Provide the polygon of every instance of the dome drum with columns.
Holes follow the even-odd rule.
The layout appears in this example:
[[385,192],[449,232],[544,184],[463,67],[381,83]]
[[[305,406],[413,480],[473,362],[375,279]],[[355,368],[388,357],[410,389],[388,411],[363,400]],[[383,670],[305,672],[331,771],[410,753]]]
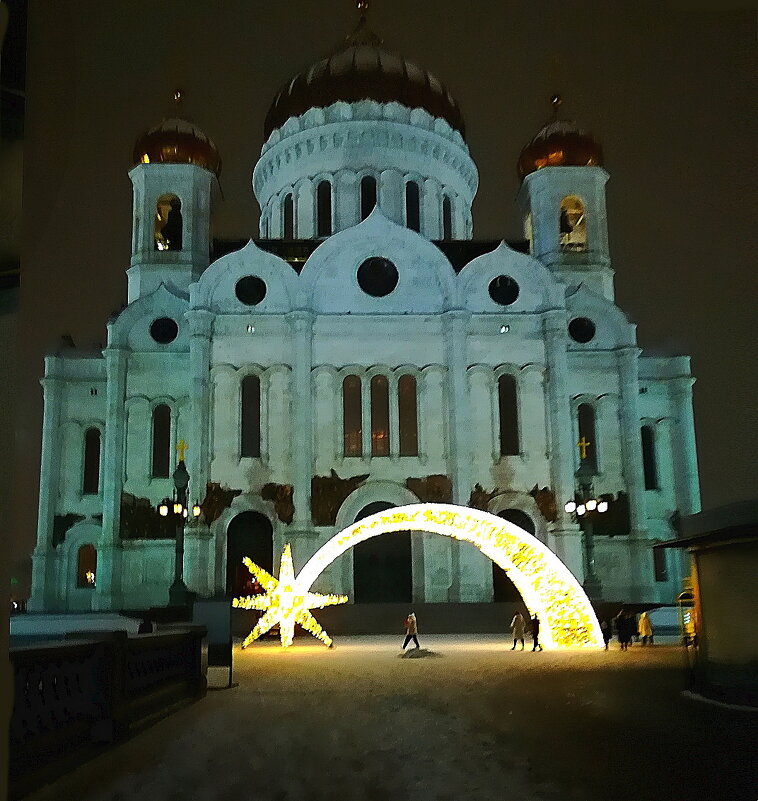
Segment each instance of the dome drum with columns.
[[[678,587],[683,565],[651,545],[670,536],[670,516],[697,511],[699,502],[689,359],[649,356],[637,346],[635,327],[614,302],[601,148],[556,117],[522,152],[520,203],[527,242],[521,245],[473,239],[471,208],[479,180],[457,104],[436,77],[387,50],[367,26],[363,2],[359,28],[337,51],[289,81],[267,114],[263,150],[253,170],[253,189],[261,207],[260,239],[218,248],[224,254],[209,260],[211,190],[221,159],[209,139],[192,123],[168,121],[139,138],[130,175],[134,189],[132,253],[128,274],[128,306],[108,322],[108,344],[100,355],[68,349],[47,357],[43,382],[45,403],[37,548],[34,554],[33,609],[53,610],[137,608],[165,604],[173,575],[174,540],[155,508],[173,492],[172,471],[185,441],[190,500],[200,503],[203,514],[186,526],[184,577],[191,590],[205,596],[246,593],[242,555],[270,570],[285,541],[291,543],[296,569],[339,529],[378,509],[420,501],[452,502],[498,513],[541,539],[601,600],[667,602]],[[422,601],[456,603],[516,600],[511,585],[474,546],[415,533],[395,534],[356,546],[322,574],[323,589],[347,593],[355,603]],[[563,507],[576,496],[579,465],[613,513],[595,523],[595,536]]]

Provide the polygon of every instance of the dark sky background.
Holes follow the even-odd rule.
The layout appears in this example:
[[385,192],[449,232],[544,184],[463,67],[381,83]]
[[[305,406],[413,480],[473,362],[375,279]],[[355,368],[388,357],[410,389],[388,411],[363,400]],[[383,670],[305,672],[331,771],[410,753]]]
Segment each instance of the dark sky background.
[[[657,353],[689,353],[693,358],[696,421],[703,503],[707,507],[757,495],[755,463],[758,398],[756,317],[756,15],[750,10],[701,11],[666,2],[486,2],[482,0],[373,0],[369,21],[388,46],[431,70],[449,87],[463,109],[471,152],[480,170],[480,189],[474,206],[475,238],[520,238],[521,228],[514,200],[518,187],[515,165],[520,150],[549,116],[548,97],[557,90],[564,96],[563,115],[577,120],[603,143],[607,171],[609,232],[619,305],[637,325],[640,345]],[[141,132],[171,113],[170,96],[177,85],[185,91],[185,112],[214,139],[223,157],[223,201],[215,208],[213,234],[231,239],[257,235],[258,208],[250,187],[251,172],[260,151],[264,116],[277,90],[293,74],[329,52],[354,27],[357,17],[352,0],[293,0],[289,2],[146,0],[104,3],[100,0],[32,0],[29,17],[19,388],[16,531],[17,557],[28,554],[34,544],[40,439],[42,354],[66,331],[82,346],[106,341],[105,319],[124,302],[130,249],[131,185],[127,176],[134,141]]]

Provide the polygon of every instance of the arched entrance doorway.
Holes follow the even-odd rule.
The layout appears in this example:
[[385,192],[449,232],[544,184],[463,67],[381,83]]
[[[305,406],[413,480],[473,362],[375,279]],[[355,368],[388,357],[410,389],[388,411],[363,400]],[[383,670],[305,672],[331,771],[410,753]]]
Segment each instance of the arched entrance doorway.
[[[502,567],[493,562],[492,566],[493,588],[493,602],[518,602],[522,600],[519,592]],[[536,532],[535,524],[531,517],[520,509],[510,508],[498,512],[496,516],[513,523],[534,536]]]
[[249,594],[252,588],[252,577],[248,569],[242,562],[243,557],[247,557],[271,574],[273,570],[273,531],[271,523],[265,515],[254,511],[245,511],[235,516],[229,524],[227,531],[226,594],[234,597]]
[[[411,535],[408,530],[375,537],[360,543],[353,549],[353,582],[355,603],[410,603],[412,599],[412,556]],[[355,523],[374,514],[393,508],[393,504],[385,502],[374,502],[364,507],[355,517]]]

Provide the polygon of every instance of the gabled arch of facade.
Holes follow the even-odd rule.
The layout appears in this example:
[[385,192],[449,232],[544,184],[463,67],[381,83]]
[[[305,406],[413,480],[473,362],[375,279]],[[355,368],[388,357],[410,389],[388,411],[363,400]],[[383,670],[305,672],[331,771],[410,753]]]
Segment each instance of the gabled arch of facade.
[[296,580],[295,595],[306,594],[317,578],[334,560],[359,543],[378,535],[398,531],[412,530],[436,533],[473,544],[485,555],[505,570],[520,593],[530,613],[537,614],[542,624],[541,639],[547,647],[602,647],[603,640],[599,624],[588,598],[578,581],[553,552],[536,538],[514,524],[486,512],[447,504],[413,504],[377,513],[343,529],[320,548],[305,565]]

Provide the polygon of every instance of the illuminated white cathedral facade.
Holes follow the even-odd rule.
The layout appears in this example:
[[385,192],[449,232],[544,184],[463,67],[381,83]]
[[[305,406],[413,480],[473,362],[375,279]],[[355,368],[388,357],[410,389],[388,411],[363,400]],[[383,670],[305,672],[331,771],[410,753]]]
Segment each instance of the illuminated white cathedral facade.
[[[699,502],[689,358],[648,356],[637,347],[635,327],[615,303],[601,150],[590,136],[555,116],[522,151],[519,202],[526,234],[521,244],[473,240],[472,203],[479,183],[457,104],[434,76],[384,49],[363,22],[340,50],[289,81],[268,112],[265,143],[253,172],[253,190],[261,208],[259,237],[237,248],[218,243],[210,260],[212,192],[221,163],[212,142],[190,122],[168,119],[138,140],[133,169],[133,230],[127,306],[108,322],[108,345],[97,354],[68,348],[46,358],[38,541],[34,556],[32,608],[39,610],[131,609],[166,604],[174,569],[174,522],[155,510],[172,492],[179,443],[187,442],[188,498],[203,508],[185,527],[184,580],[201,597],[240,592],[240,555],[275,564],[285,542],[291,543],[296,570],[327,538],[368,512],[421,500],[470,505],[510,518],[548,545],[581,581],[592,571],[599,582],[594,594],[609,601],[671,602],[682,579],[680,562],[653,552],[654,541],[671,539],[671,515],[696,512]],[[322,577],[323,589],[348,594],[353,601],[484,602],[501,592],[490,562],[475,547],[415,532],[341,557]],[[576,497],[579,464],[610,511],[580,518],[564,509]]]

